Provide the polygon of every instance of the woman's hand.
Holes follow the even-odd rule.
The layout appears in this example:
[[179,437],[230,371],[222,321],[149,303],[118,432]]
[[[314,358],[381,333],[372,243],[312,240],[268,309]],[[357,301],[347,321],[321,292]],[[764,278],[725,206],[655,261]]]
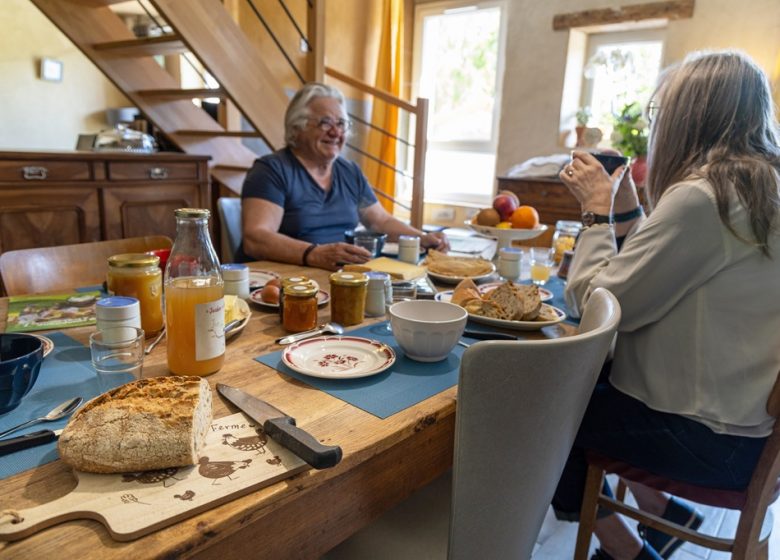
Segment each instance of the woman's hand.
[[611,176],[607,173],[601,163],[589,153],[575,150],[572,154],[572,161],[566,165],[559,175],[561,180],[580,203],[583,211],[589,211],[603,215],[610,215],[612,211],[613,201],[626,168],[625,166],[618,167]]
[[444,233],[440,232],[431,232],[421,236],[421,246],[424,248],[428,248],[443,252],[449,251],[450,247],[449,241]]
[[307,265],[334,271],[339,269],[344,264],[361,264],[366,262],[372,258],[372,254],[367,250],[361,247],[341,242],[319,245],[310,251],[307,258]]

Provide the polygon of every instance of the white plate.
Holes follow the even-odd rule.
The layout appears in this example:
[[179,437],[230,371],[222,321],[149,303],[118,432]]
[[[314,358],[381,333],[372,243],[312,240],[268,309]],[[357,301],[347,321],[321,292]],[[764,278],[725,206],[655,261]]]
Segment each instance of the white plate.
[[[251,292],[249,297],[252,302],[262,307],[273,310],[278,310],[279,306],[278,304],[267,303],[262,301],[261,296],[261,290],[256,290]],[[318,306],[322,306],[326,304],[330,301],[330,297],[329,293],[323,290],[318,290],[317,297]]]
[[[454,290],[448,290],[446,291],[439,292],[433,297],[438,301],[450,302]],[[486,284],[478,286],[478,290],[483,294],[489,292],[503,284],[503,282],[495,282]],[[539,292],[540,298],[542,302],[545,302],[553,299],[554,295],[550,291],[540,287]]]
[[230,339],[243,329],[247,325],[249,320],[251,316],[251,311],[246,301],[238,297],[235,304],[241,317],[241,321],[238,325],[225,335],[225,339]]
[[306,340],[290,345],[283,352],[282,361],[293,370],[303,374],[321,378],[338,379],[360,378],[377,374],[389,368],[396,360],[395,352],[388,346],[375,340],[350,336],[338,336],[334,337],[319,337]]
[[54,348],[54,344],[52,340],[45,336],[33,333],[25,333],[40,339],[43,343],[43,356],[44,358],[52,352]]
[[281,277],[276,273],[271,271],[250,269],[249,272],[249,276],[250,290],[254,290],[262,288],[269,281],[273,279],[278,279]]
[[511,246],[511,242],[517,240],[526,240],[536,238],[547,230],[549,226],[542,224],[533,229],[504,229],[473,224],[468,220],[464,223],[473,230],[483,235],[495,238],[498,240],[499,247],[507,247]]
[[495,271],[495,265],[491,263],[491,271],[484,274],[472,276],[452,276],[435,273],[429,270],[427,273],[433,279],[443,283],[451,284],[455,284],[467,278],[469,278],[475,281],[490,277]]
[[497,319],[471,314],[469,314],[469,319],[479,323],[500,327],[508,329],[525,331],[538,330],[544,327],[551,326],[559,323],[566,319],[566,313],[559,308],[546,304],[541,305],[551,308],[558,316],[557,319],[550,321],[521,321]]

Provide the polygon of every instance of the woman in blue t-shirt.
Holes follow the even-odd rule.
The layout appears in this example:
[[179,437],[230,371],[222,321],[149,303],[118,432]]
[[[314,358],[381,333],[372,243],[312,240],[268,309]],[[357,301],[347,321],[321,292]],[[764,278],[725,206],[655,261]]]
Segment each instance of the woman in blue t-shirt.
[[382,207],[365,177],[357,165],[340,157],[349,127],[343,94],[334,87],[318,83],[311,83],[304,86],[293,98],[285,114],[286,147],[257,160],[247,176],[242,191],[242,244],[238,251],[237,260],[267,259],[335,270],[345,263],[364,263],[373,256],[366,249],[343,242],[344,232],[361,223],[370,230],[385,233],[392,241],[400,235],[420,235],[422,247],[448,250],[448,242],[442,233],[424,233],[396,219]]

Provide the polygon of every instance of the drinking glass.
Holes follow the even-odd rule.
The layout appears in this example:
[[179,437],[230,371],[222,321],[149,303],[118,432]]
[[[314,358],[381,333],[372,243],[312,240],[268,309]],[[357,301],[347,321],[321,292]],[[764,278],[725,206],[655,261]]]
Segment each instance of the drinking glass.
[[360,236],[355,236],[353,244],[356,246],[362,247],[371,253],[372,257],[376,257],[378,252],[378,240],[376,237]]
[[551,248],[532,247],[531,252],[531,279],[534,284],[542,286],[549,280],[553,263],[553,254]]
[[[112,386],[110,377],[119,374],[127,374],[136,379],[140,378],[143,364],[145,335],[142,329],[134,327],[114,327],[95,332],[90,335],[90,347],[92,364],[96,371],[99,379],[105,381]],[[117,379],[113,386],[126,381]]]

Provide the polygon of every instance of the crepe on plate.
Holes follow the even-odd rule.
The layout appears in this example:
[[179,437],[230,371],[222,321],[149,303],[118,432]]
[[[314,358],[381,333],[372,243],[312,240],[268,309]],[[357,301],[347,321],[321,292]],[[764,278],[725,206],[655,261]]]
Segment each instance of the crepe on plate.
[[493,267],[489,261],[481,258],[457,257],[449,256],[441,252],[434,250],[429,250],[425,263],[429,271],[440,275],[454,277],[474,277],[492,273]]

